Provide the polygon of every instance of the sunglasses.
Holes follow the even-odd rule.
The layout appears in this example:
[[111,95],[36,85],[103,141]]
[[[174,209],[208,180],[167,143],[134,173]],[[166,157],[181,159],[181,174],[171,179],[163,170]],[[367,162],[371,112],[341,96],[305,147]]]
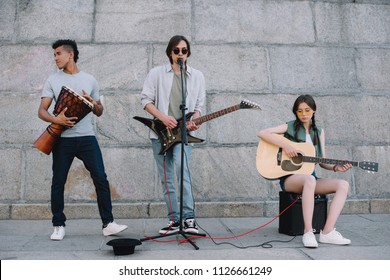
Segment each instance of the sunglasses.
[[184,48],[180,50],[180,49],[176,48],[174,49],[173,50],[174,54],[178,55],[180,52],[181,51],[182,54],[185,55],[188,53],[188,49]]
[[313,111],[313,110],[309,108],[304,109],[306,110],[298,110],[296,111],[297,115],[301,116],[304,114],[302,113],[309,114]]

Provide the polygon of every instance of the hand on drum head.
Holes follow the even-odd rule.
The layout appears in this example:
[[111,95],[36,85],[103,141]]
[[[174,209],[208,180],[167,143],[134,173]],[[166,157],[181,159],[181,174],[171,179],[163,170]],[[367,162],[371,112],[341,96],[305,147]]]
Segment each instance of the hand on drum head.
[[66,106],[57,116],[58,124],[60,124],[69,128],[74,126],[76,121],[79,118],[75,117],[67,117],[65,114],[68,108]]
[[94,100],[93,99],[85,90],[82,90],[83,96],[85,99],[92,103],[93,103]]
[[101,102],[100,101],[100,100],[95,101],[85,90],[82,90],[83,96],[83,98],[87,100],[90,104],[91,109],[94,114],[99,117],[100,116],[102,115],[103,111],[103,107]]

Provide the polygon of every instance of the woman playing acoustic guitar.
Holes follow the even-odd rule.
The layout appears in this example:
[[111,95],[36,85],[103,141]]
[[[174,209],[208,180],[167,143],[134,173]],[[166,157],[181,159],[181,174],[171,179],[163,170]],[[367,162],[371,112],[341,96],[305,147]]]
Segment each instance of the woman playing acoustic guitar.
[[[315,194],[324,195],[334,193],[324,228],[320,231],[319,242],[340,245],[346,245],[351,243],[351,240],[344,238],[335,228],[336,222],[344,206],[349,190],[349,185],[347,181],[339,179],[335,179],[317,178],[315,171],[311,174],[299,174],[287,175],[280,178],[280,185],[283,190],[289,192],[302,194],[302,208],[304,224],[304,232],[302,240],[304,246],[312,248],[319,247],[313,231],[312,223],[314,208],[314,200]],[[315,121],[316,104],[311,95],[301,95],[296,99],[292,111],[297,119],[275,127],[262,130],[256,135],[263,140],[283,149],[286,155],[292,158],[298,156],[298,150],[286,141],[283,140],[273,134],[282,134],[291,141],[296,142],[305,142],[314,145],[316,153],[316,157],[325,157],[325,135],[324,131]],[[332,165],[323,163],[319,165],[324,169],[336,172],[345,172],[353,167],[350,163],[343,165]]]

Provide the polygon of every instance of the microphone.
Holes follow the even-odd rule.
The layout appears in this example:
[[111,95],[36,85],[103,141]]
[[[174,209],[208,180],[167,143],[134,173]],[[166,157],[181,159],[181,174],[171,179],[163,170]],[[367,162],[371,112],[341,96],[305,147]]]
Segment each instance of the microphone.
[[182,68],[183,64],[183,59],[181,58],[180,57],[177,61],[177,62]]

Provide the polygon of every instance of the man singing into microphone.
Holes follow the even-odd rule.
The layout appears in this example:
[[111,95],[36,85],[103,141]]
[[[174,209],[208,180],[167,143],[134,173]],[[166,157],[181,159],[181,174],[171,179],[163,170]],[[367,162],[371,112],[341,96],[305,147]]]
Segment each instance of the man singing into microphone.
[[[183,85],[186,102],[186,113],[190,112],[194,112],[192,119],[200,118],[202,108],[204,104],[206,95],[205,90],[205,80],[202,72],[191,67],[187,63],[187,58],[191,55],[191,51],[189,42],[184,36],[176,35],[171,38],[166,49],[166,54],[171,62],[157,67],[150,71],[146,78],[141,95],[141,102],[144,109],[156,118],[163,122],[168,129],[174,129],[178,124],[177,119],[182,117],[181,105],[182,103],[182,83]],[[181,142],[170,148],[164,155],[160,155],[161,145],[157,135],[152,131],[150,131],[150,138],[152,143],[153,153],[157,166],[163,189],[164,198],[168,209],[169,224],[158,232],[164,234],[178,232],[180,227],[180,206],[178,202],[178,197],[175,185],[175,176],[174,172],[176,171],[177,181],[180,186],[181,180]],[[195,221],[194,200],[191,187],[191,181],[189,167],[189,161],[193,147],[189,144],[184,146],[183,181],[183,205],[182,218],[184,231],[190,233],[198,234],[198,228]],[[191,133],[200,127],[192,121],[188,121],[186,127],[187,131]],[[181,68],[183,72],[181,76]]]

